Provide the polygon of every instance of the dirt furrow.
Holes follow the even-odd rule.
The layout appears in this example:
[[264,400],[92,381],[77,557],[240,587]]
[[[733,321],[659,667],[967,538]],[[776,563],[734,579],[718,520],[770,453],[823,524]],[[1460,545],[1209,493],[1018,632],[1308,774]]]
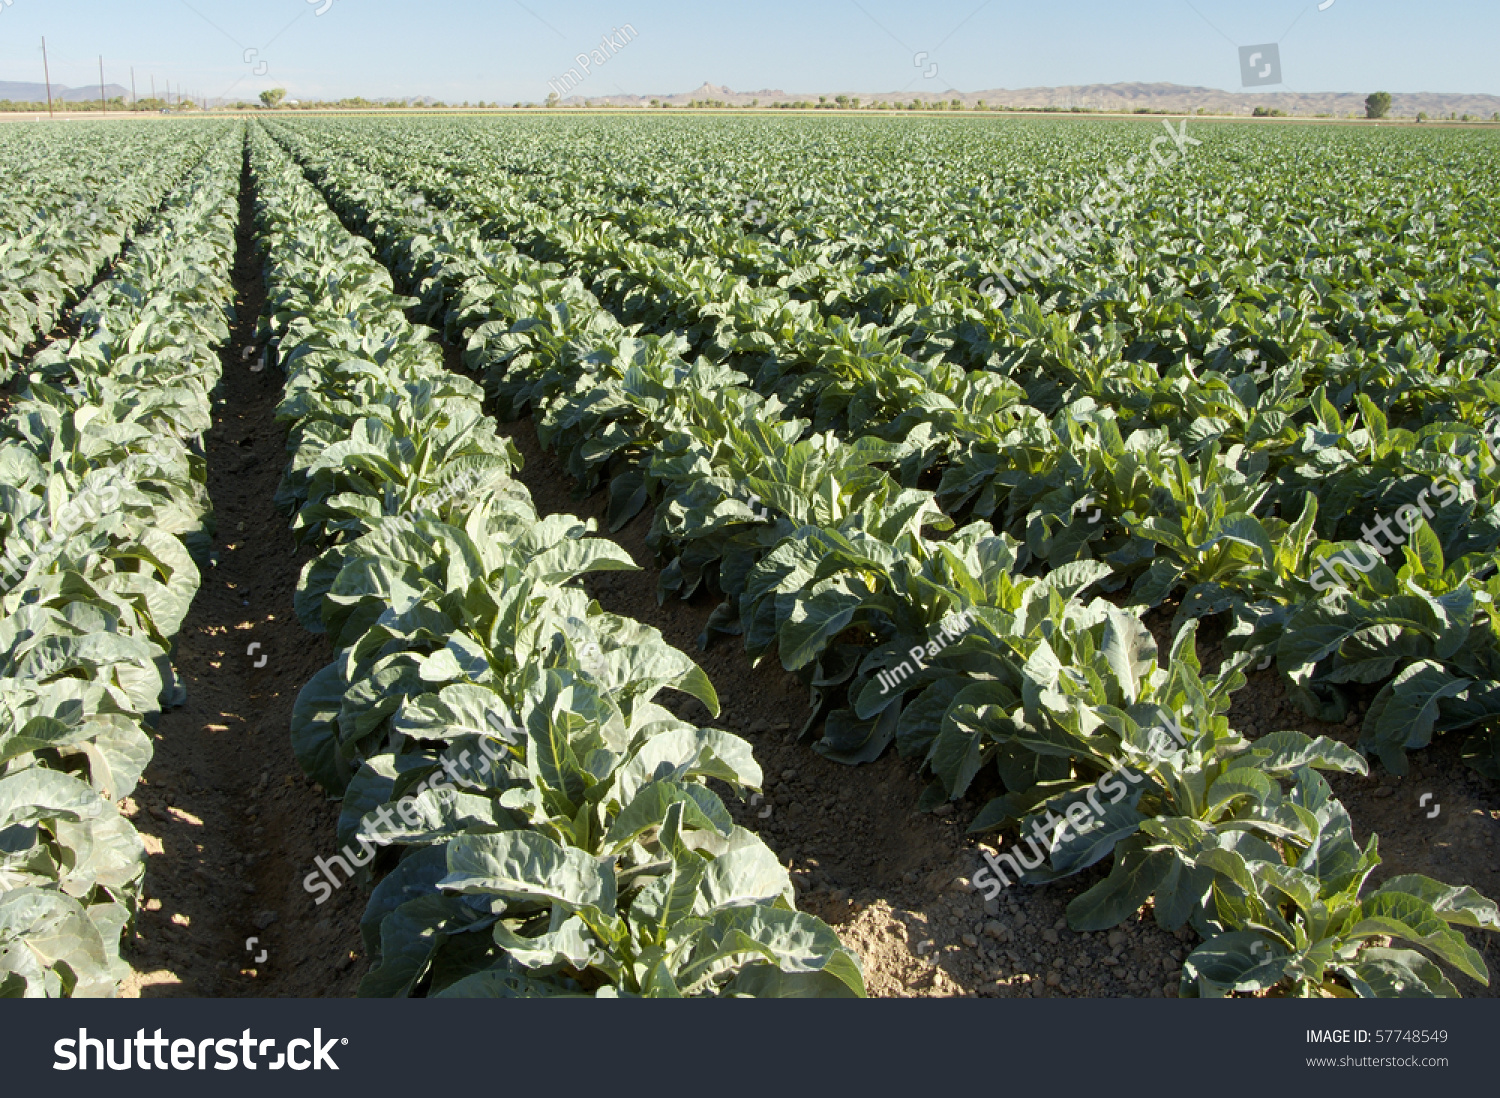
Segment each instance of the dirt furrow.
[[174,660],[189,697],[184,707],[166,713],[155,733],[155,757],[129,809],[150,850],[143,908],[126,954],[135,972],[122,993],[131,996],[352,996],[364,966],[356,965],[363,892],[347,886],[319,907],[302,883],[319,858],[333,854],[337,809],[303,775],[292,754],[288,724],[298,691],[331,657],[326,645],[301,629],[292,610],[300,567],[311,554],[295,547],[286,520],[271,503],[285,464],[285,434],[273,417],[283,382],[280,370],[264,366],[254,332],[265,301],[260,257],[255,248],[251,184],[247,166],[242,181],[235,280],[237,320],[230,344],[222,351],[223,379],[215,397],[215,426],[206,440],[209,490],[217,525],[215,556],[182,630]]

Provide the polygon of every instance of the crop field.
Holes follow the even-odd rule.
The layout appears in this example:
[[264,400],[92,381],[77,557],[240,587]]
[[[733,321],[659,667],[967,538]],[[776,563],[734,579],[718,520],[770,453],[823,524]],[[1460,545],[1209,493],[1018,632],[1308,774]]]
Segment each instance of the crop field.
[[1424,997],[1492,995],[1500,881],[1500,139],[1487,131],[1009,118],[287,117],[5,128],[0,138],[9,184],[0,200],[0,500],[0,995]]

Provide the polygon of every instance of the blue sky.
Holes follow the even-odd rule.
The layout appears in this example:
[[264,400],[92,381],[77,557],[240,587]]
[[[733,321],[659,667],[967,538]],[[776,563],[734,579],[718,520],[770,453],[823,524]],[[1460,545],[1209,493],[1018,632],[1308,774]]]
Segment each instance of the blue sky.
[[40,36],[47,36],[53,82],[78,87],[98,82],[97,55],[104,54],[107,80],[128,86],[133,65],[140,94],[169,80],[201,95],[252,97],[265,87],[284,86],[293,97],[430,95],[450,101],[541,101],[553,80],[615,28],[632,25],[638,37],[591,72],[577,94],[688,92],[706,81],[748,91],[774,87],[791,92],[971,91],[1044,85],[1161,81],[1234,90],[1241,83],[1237,47],[1279,41],[1285,90],[1500,93],[1500,69],[1492,55],[1500,36],[1500,3],[1490,0],[1337,0],[1321,11],[1316,0],[987,0],[869,0],[698,2],[691,0],[574,0],[567,5],[519,0],[0,0],[0,80],[41,81]]

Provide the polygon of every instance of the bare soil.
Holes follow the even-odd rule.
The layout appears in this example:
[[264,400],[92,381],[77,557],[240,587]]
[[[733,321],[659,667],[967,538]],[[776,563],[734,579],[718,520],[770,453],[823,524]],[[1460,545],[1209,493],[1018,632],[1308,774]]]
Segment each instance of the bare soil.
[[300,883],[318,856],[333,855],[337,808],[303,774],[290,749],[290,714],[299,690],[331,657],[325,642],[303,631],[292,610],[300,566],[312,554],[295,546],[286,520],[271,503],[286,461],[286,437],[273,417],[283,384],[279,370],[262,368],[253,335],[265,300],[247,174],[242,184],[233,341],[222,351],[223,379],[216,396],[215,427],[206,439],[210,492],[217,522],[216,565],[208,568],[179,639],[174,661],[189,695],[186,706],[166,713],[155,733],[155,758],[127,808],[149,849],[144,905],[126,955],[135,973],[121,993],[128,996],[350,996],[359,979],[361,889],[346,886],[320,908]]

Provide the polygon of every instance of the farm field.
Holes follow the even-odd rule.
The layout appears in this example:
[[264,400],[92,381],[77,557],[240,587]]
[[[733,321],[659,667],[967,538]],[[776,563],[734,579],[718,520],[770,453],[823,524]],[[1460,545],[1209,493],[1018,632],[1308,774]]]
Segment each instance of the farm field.
[[1500,150],[1489,132],[1069,120],[850,118],[293,118],[0,132],[16,182],[1,202],[0,366],[5,367],[4,706],[0,753],[0,986],[10,995],[1487,996],[1494,965],[1500,835],[1500,292],[1494,243]]

